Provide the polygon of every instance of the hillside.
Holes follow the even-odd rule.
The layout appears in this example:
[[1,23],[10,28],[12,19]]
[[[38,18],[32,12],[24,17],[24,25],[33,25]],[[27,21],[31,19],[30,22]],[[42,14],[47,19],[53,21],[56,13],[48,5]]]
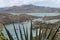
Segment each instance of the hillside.
[[23,22],[27,20],[38,18],[40,17],[34,16],[33,16],[25,14],[20,14],[19,16],[17,15],[13,15],[9,13],[0,13],[0,23],[7,24],[15,22],[13,23],[22,22]]
[[47,16],[43,17],[43,20],[49,20],[56,19],[60,19],[60,15],[56,15],[58,16]]
[[10,7],[0,8],[0,12],[6,12],[19,13],[60,13],[60,8],[54,8],[41,6],[38,6],[30,4],[28,5],[16,6],[15,6]]

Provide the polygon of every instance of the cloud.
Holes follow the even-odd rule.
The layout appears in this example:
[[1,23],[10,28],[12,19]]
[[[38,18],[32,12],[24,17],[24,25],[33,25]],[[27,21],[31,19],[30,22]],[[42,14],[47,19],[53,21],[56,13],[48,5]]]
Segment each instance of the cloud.
[[18,5],[27,4],[31,4],[39,1],[41,0],[0,0],[0,7],[9,6]]
[[52,2],[56,4],[60,4],[60,0],[0,0],[0,7],[10,6],[17,5],[28,4],[33,4],[39,2],[49,2],[47,3]]

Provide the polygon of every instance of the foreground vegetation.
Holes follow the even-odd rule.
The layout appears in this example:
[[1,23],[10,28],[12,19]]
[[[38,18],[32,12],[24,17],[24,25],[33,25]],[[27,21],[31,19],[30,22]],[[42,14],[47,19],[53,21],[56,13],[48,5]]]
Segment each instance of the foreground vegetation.
[[[59,26],[58,25],[55,27],[54,26],[50,26],[50,27],[49,26],[46,26],[45,28],[42,28],[41,24],[39,24],[40,27],[39,27],[39,33],[38,33],[38,30],[36,29],[36,36],[33,36],[32,31],[33,30],[32,27],[33,25],[32,25],[32,21],[31,21],[31,28],[30,28],[30,39],[28,34],[28,29],[27,28],[25,29],[23,25],[24,37],[23,37],[22,31],[20,25],[19,26],[20,37],[21,37],[21,40],[60,40],[60,39],[58,39],[57,35],[58,36],[57,33],[59,29]],[[6,28],[5,24],[2,25],[4,26],[5,29],[9,38],[9,40],[14,40],[14,39],[8,29]],[[14,31],[15,31],[16,36],[17,40],[20,40],[18,36],[14,23],[13,23]],[[2,36],[5,38],[1,40],[8,40],[8,38],[6,39],[6,37],[5,36],[3,36],[4,34],[2,33],[3,35]],[[51,24],[52,25],[52,24]],[[26,31],[25,31],[26,30]],[[43,31],[42,30],[43,30]],[[42,31],[42,32],[41,31]],[[1,38],[1,37],[0,37]],[[24,39],[25,38],[25,39]]]

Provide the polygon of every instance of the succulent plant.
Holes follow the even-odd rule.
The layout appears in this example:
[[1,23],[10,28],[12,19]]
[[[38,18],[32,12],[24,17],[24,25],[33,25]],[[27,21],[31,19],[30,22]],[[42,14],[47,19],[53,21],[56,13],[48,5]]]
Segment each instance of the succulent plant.
[[[38,30],[36,29],[36,36],[34,38],[32,32],[33,29],[32,29],[32,20],[31,20],[31,27],[30,27],[30,39],[28,38],[29,35],[28,35],[28,30],[27,27],[25,29],[23,24],[23,32],[24,32],[24,38],[23,38],[22,31],[20,25],[19,26],[20,37],[21,37],[21,40],[54,40],[55,37],[58,31],[59,28],[59,26],[56,29],[55,31],[53,30],[53,27],[51,26],[50,30],[48,29],[48,26],[45,29],[44,31],[42,30],[42,26],[39,27],[39,33]],[[9,40],[14,40],[14,39],[8,29],[6,28],[6,26],[3,24],[6,31],[7,33],[9,38]],[[17,34],[16,29],[15,29],[15,25],[13,24],[14,30],[15,30],[16,38],[17,38],[17,40],[20,40]],[[52,32],[54,31],[53,35],[52,35]],[[0,35],[0,38],[1,38],[1,35]],[[48,30],[50,31],[48,32]],[[42,33],[41,30],[42,30]],[[27,30],[25,31],[25,30]],[[40,24],[41,25],[41,24]],[[52,35],[52,36],[51,35]],[[5,37],[4,37],[5,38]],[[25,39],[24,39],[25,38]]]

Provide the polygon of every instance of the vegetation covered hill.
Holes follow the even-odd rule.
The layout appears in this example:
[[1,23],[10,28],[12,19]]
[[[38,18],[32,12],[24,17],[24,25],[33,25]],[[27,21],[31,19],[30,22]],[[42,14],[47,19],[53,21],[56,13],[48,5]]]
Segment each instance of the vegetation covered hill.
[[16,22],[14,23],[19,22],[21,22],[32,19],[38,18],[40,17],[28,15],[26,14],[14,15],[7,13],[0,13],[0,23],[2,23],[6,24]]
[[42,18],[45,20],[49,20],[56,19],[60,19],[60,15],[56,15],[58,16],[46,16]]

